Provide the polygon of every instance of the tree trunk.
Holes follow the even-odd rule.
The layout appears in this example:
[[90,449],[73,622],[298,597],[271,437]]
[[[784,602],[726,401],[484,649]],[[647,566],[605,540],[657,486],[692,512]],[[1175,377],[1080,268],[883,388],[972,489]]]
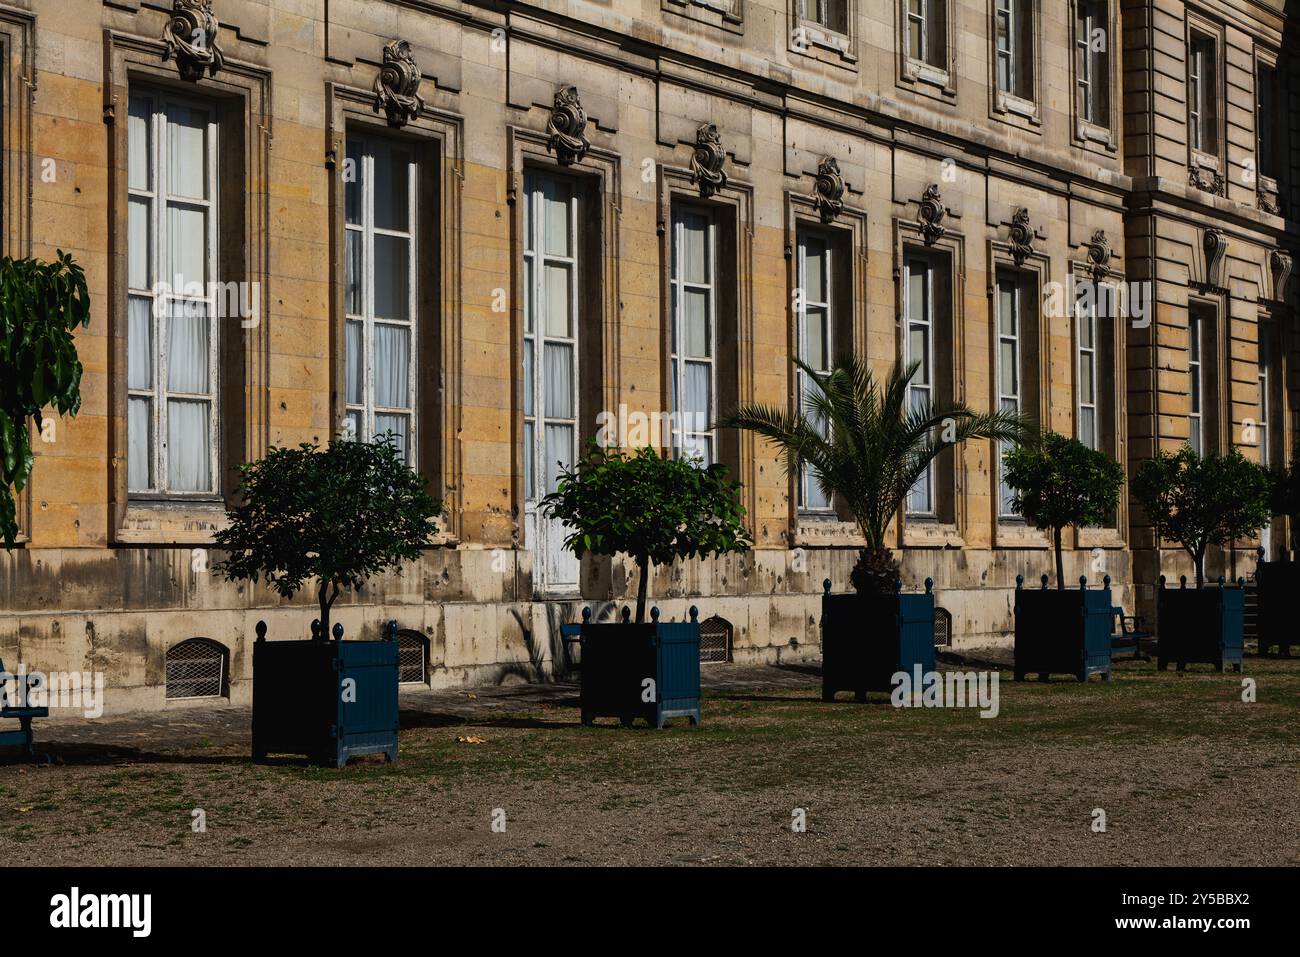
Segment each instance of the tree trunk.
[[1062,530],[1059,526],[1054,529],[1054,546],[1057,584],[1057,590],[1064,590],[1063,552],[1062,551]]
[[328,598],[328,582],[322,581],[318,590],[318,603],[320,611],[320,618],[321,628],[319,634],[315,637],[321,640],[328,640],[329,634],[329,614],[331,602]]
[[1204,549],[1200,550],[1193,555],[1195,563],[1197,587],[1198,589],[1203,587],[1204,583]]
[[650,565],[648,557],[642,557],[637,560],[639,572],[639,578],[636,611],[636,622],[642,624],[645,620],[648,584]]

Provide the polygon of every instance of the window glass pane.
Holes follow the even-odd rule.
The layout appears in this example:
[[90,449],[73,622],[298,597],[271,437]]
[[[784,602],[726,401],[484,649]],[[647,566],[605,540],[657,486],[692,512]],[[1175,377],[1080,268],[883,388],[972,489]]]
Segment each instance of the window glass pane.
[[805,264],[804,289],[806,302],[826,302],[827,292],[825,280],[826,262],[826,248],[823,242],[816,240],[808,240],[805,244]]
[[128,388],[146,390],[152,388],[152,358],[153,354],[152,339],[152,300],[141,297],[130,297],[129,302],[128,360]]
[[406,147],[378,140],[373,144],[374,160],[373,187],[374,195],[374,224],[376,228],[409,233],[409,198],[411,151]]
[[1092,316],[1087,313],[1082,313],[1079,317],[1079,335],[1080,347],[1086,349],[1091,349],[1094,345],[1094,337],[1093,320]]
[[374,236],[374,316],[378,318],[408,320],[409,314],[409,239],[380,235]]
[[524,488],[526,498],[535,499],[534,477],[535,439],[534,423],[525,421],[524,428],[523,454],[524,470]]
[[375,437],[380,438],[391,436],[394,445],[403,459],[407,459],[409,420],[407,415],[375,414]]
[[547,177],[543,193],[544,215],[544,248],[547,255],[570,256],[571,252],[569,241],[572,188],[566,181]]
[[913,260],[908,266],[907,275],[907,310],[908,318],[914,320],[923,320],[927,318],[926,283],[929,269],[922,263]]
[[[524,261],[523,296],[525,333],[531,333],[535,330],[533,320],[534,304],[533,289],[535,281],[535,267],[534,260],[530,257],[526,257]],[[531,204],[526,203],[525,207]]]
[[713,464],[712,439],[710,435],[689,435],[684,438],[683,445],[684,457],[698,460],[704,467]]
[[829,366],[827,350],[828,343],[827,330],[828,318],[824,306],[808,307],[806,314],[806,330],[805,335],[806,353],[803,359],[819,371],[827,370]]
[[406,408],[410,406],[408,390],[410,350],[410,330],[404,327],[376,324],[373,328],[374,341],[373,346],[375,405],[379,407]]
[[806,469],[806,476],[805,507],[812,509],[825,509],[830,507],[830,501],[820,488],[817,479],[817,473],[811,469]]
[[175,301],[168,322],[168,331],[166,347],[168,391],[195,394],[209,393],[209,323],[204,304],[192,301]]
[[686,289],[683,297],[684,351],[687,356],[706,358],[711,355],[708,317],[709,293],[700,290]]
[[929,366],[929,340],[927,327],[919,325],[911,325],[909,332],[908,353],[907,358],[908,364],[920,362],[919,368],[911,380],[911,385],[926,385],[930,383]]
[[1015,343],[1003,341],[1000,345],[1000,360],[1001,364],[1000,371],[1001,375],[1000,387],[1002,395],[1019,395]]
[[1016,312],[1015,289],[1013,285],[1003,282],[998,285],[999,296],[998,303],[999,330],[1002,335],[1012,336],[1016,334],[1017,320]]
[[1080,412],[1080,442],[1090,448],[1096,448],[1096,429],[1095,425],[1096,413],[1093,408],[1082,408]]
[[1095,401],[1095,373],[1093,368],[1091,356],[1086,356],[1081,364],[1080,377],[1080,395],[1081,401],[1091,404]]
[[523,382],[523,394],[524,414],[531,417],[534,413],[533,349],[533,343],[530,341],[525,343],[523,362],[524,377]]
[[682,217],[683,248],[679,250],[681,277],[691,283],[705,283],[709,282],[707,245],[708,235],[708,221],[706,217],[696,214],[688,214]]
[[348,412],[344,419],[343,438],[353,441],[359,441],[363,439],[362,422],[362,413],[358,411]]
[[544,413],[547,417],[562,418],[570,418],[574,417],[573,402],[573,347],[567,344],[546,343],[544,347]]
[[711,404],[712,376],[713,368],[711,363],[686,362],[685,367],[683,425],[688,430],[702,431],[710,428],[712,413]]
[[546,262],[544,275],[546,306],[545,333],[550,336],[569,337],[571,333],[571,310],[570,287],[571,267],[567,264]]
[[167,404],[168,438],[167,452],[168,468],[168,485],[171,490],[199,492],[211,490],[211,471],[209,433],[209,402],[170,399]]
[[152,167],[151,145],[152,99],[144,96],[132,95],[129,100],[128,139],[129,173],[128,184],[130,189],[150,190]]
[[207,214],[205,209],[173,205],[168,208],[168,239],[169,261],[164,272],[164,280],[174,285],[173,291],[178,293],[191,284],[197,284],[205,291],[209,277],[207,273],[207,238],[206,234]]
[[205,151],[208,116],[208,111],[177,104],[169,104],[166,111],[167,124],[168,174],[169,191],[174,195],[200,199],[207,198],[206,156]]
[[151,474],[150,465],[152,458],[151,435],[151,401],[146,398],[131,397],[128,401],[128,487],[132,490],[144,490],[151,487]]
[[349,229],[345,231],[345,311],[351,315],[364,315],[363,282],[364,277],[363,254],[363,232]]
[[557,490],[561,467],[571,467],[573,460],[574,429],[572,425],[546,424],[545,429],[545,460],[544,465],[546,480],[545,492],[549,493]]
[[150,199],[132,198],[128,206],[128,249],[129,269],[128,284],[131,289],[147,290],[151,288],[149,263],[151,250],[150,219]]
[[926,514],[933,512],[931,489],[931,473],[927,471],[918,480],[911,491],[909,498],[909,510],[915,513]]
[[350,321],[346,323],[346,397],[345,401],[349,404],[361,405],[364,401],[363,386],[364,382],[363,327],[362,322]]
[[364,178],[363,159],[363,146],[359,140],[347,140],[347,160],[344,170],[345,196],[345,216],[347,224],[362,225],[363,182]]

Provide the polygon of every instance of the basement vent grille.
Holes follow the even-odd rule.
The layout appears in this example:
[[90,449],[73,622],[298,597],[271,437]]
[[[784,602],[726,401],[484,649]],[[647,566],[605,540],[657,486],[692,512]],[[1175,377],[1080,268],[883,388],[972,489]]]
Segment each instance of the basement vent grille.
[[399,648],[399,683],[408,684],[427,684],[427,669],[429,642],[423,634],[416,630],[398,630],[397,637]]
[[196,637],[181,642],[168,649],[165,656],[166,674],[165,699],[179,699],[223,697],[226,691],[228,652],[224,646],[207,638]]
[[952,644],[952,614],[947,610],[937,606],[934,611],[934,641],[935,647],[950,648]]
[[728,662],[731,658],[732,625],[724,619],[716,615],[701,622],[700,629],[700,662]]

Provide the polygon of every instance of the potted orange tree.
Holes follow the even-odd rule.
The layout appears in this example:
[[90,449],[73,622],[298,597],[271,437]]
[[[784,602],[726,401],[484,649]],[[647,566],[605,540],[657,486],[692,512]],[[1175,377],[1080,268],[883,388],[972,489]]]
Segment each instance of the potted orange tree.
[[745,551],[750,544],[738,498],[739,483],[728,479],[725,465],[704,466],[691,459],[662,457],[650,447],[632,451],[592,444],[573,467],[563,469],[555,491],[543,500],[544,511],[566,525],[566,545],[580,560],[584,554],[630,556],[639,571],[634,621],[626,607],[620,622],[593,622],[587,609],[581,629],[581,712],[584,725],[603,715],[617,717],[628,726],[639,716],[661,729],[668,718],[687,715],[695,725],[700,722],[699,639],[698,611],[692,606],[688,622],[662,622],[657,608],[646,622],[649,579],[654,565],[668,565],[679,559]]
[[1270,505],[1273,516],[1289,519],[1293,546],[1284,544],[1282,562],[1269,561],[1264,549],[1259,547],[1256,574],[1258,608],[1257,614],[1259,649],[1261,653],[1274,646],[1284,655],[1289,655],[1292,644],[1300,644],[1296,626],[1297,597],[1300,593],[1300,564],[1293,553],[1294,542],[1300,535],[1300,445],[1296,446],[1290,465],[1276,469],[1270,473],[1271,487]]
[[1226,587],[1221,576],[1217,587],[1205,588],[1205,558],[1210,547],[1223,546],[1256,533],[1269,519],[1269,483],[1266,471],[1234,450],[1225,455],[1212,454],[1203,457],[1187,445],[1176,453],[1160,452],[1142,463],[1132,481],[1133,492],[1154,527],[1158,539],[1176,540],[1193,561],[1196,575],[1196,589],[1187,589],[1184,575],[1179,589],[1165,588],[1166,578],[1161,574],[1157,598],[1157,652],[1159,668],[1164,671],[1172,660],[1181,672],[1189,662],[1213,663],[1220,671],[1233,664],[1239,672],[1243,664],[1244,612],[1244,579],[1235,587]]
[[311,641],[266,641],[266,624],[259,621],[253,656],[253,758],[261,760],[271,753],[305,754],[313,761],[343,766],[353,756],[383,752],[391,762],[397,758],[398,647],[392,622],[385,641],[343,640],[343,624],[330,625],[331,609],[343,590],[360,588],[373,576],[401,562],[416,559],[433,534],[440,505],[387,436],[372,444],[334,439],[325,449],[305,443],[296,448],[273,448],[258,462],[242,465],[236,504],[228,509],[228,525],[215,535],[216,546],[228,554],[213,568],[231,580],[262,581],[287,599],[314,579],[320,618],[313,622]]
[[853,594],[832,594],[830,580],[824,582],[822,629],[822,700],[831,700],[838,691],[854,691],[860,701],[868,691],[889,691],[896,672],[932,671],[934,599],[929,579],[924,594],[903,594],[898,563],[887,542],[887,529],[913,487],[944,449],[971,439],[1019,441],[1031,434],[1028,423],[1016,412],[977,413],[961,402],[945,406],[909,404],[907,386],[920,364],[895,370],[884,384],[877,383],[864,360],[851,355],[840,358],[828,373],[818,372],[799,359],[793,361],[809,382],[799,411],[755,404],[742,406],[729,420],[730,425],[757,433],[781,450],[788,476],[808,467],[824,494],[851,515],[865,540],[851,576]]

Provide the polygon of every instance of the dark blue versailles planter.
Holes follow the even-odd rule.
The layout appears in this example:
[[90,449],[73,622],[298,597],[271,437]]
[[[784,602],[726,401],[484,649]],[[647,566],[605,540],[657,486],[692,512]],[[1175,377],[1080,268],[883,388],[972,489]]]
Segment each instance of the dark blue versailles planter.
[[1258,651],[1262,654],[1275,645],[1280,655],[1289,656],[1293,645],[1300,645],[1300,626],[1296,625],[1300,607],[1300,561],[1265,562],[1264,548],[1260,548],[1256,574],[1257,598],[1258,602],[1257,619]]
[[1111,655],[1114,614],[1109,576],[1104,576],[1102,589],[1088,590],[1086,577],[1081,576],[1079,589],[1049,589],[1047,574],[1041,577],[1041,589],[1024,589],[1024,576],[1018,575],[1016,581],[1015,604],[1015,680],[1024,680],[1028,673],[1036,673],[1041,681],[1047,681],[1052,673],[1072,674],[1081,682],[1086,682],[1092,674],[1101,674],[1104,680],[1111,680]]
[[388,622],[385,639],[378,641],[343,641],[343,624],[334,624],[332,642],[319,638],[320,622],[313,622],[313,641],[265,641],[267,625],[259,620],[253,658],[253,685],[252,748],[254,761],[264,760],[268,754],[302,754],[315,764],[344,766],[351,757],[382,752],[389,762],[396,762],[398,751],[398,649],[396,621]]
[[1244,578],[1239,578],[1236,587],[1225,587],[1223,576],[1218,579],[1218,587],[1187,589],[1187,576],[1181,576],[1179,589],[1166,588],[1166,577],[1162,575],[1159,580],[1157,607],[1157,652],[1158,668],[1163,671],[1173,661],[1181,672],[1190,663],[1209,663],[1222,673],[1231,664],[1240,674],[1244,663]]
[[896,581],[894,595],[830,594],[830,579],[824,580],[822,603],[822,700],[831,702],[838,691],[851,691],[859,701],[869,692],[890,692],[893,687],[893,676],[900,671],[911,675],[918,664],[923,674],[934,671],[934,609],[933,580],[927,577],[923,594],[902,593],[900,581]]
[[700,629],[697,607],[691,606],[689,622],[660,622],[658,608],[651,608],[651,623],[631,623],[629,609],[624,608],[621,622],[592,622],[590,608],[584,608],[581,630],[581,723],[590,725],[596,717],[616,717],[629,726],[639,716],[660,730],[669,717],[688,716],[693,726],[700,724]]

